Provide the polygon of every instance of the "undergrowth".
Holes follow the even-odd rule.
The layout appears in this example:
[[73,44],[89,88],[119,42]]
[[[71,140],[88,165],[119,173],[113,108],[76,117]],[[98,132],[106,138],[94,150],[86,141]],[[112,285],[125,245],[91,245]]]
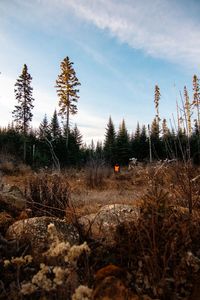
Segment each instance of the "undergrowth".
[[27,200],[28,207],[32,210],[33,216],[53,216],[61,218],[64,218],[66,214],[66,210],[69,205],[70,197],[70,186],[67,179],[65,175],[59,174],[55,174],[39,173],[41,174],[36,174],[29,177],[26,183],[25,188],[25,196]]

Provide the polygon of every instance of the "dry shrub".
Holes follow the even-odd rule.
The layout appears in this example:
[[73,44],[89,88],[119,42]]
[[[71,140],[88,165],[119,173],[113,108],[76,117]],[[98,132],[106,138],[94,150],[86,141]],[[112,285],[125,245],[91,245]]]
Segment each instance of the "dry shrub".
[[200,228],[200,218],[190,216],[189,213],[183,213],[169,204],[168,194],[154,185],[151,191],[146,196],[141,211],[141,215],[137,223],[119,225],[116,235],[115,245],[115,249],[109,250],[115,252],[117,262],[122,266],[128,269],[131,273],[135,284],[135,288],[143,294],[147,293],[152,297],[156,297],[160,299],[181,299],[178,297],[188,297],[192,290],[192,282],[200,269],[200,256],[199,252],[200,244],[199,238]]
[[69,205],[70,197],[70,186],[65,176],[59,174],[55,174],[39,173],[41,174],[36,174],[32,176],[27,180],[25,188],[25,195],[28,201],[28,207],[31,208],[32,212],[34,216],[53,216],[63,218],[66,213],[66,209]]
[[6,175],[11,175],[15,173],[16,172],[16,168],[13,162],[11,161],[5,161],[1,163],[0,166],[0,170]]
[[172,165],[163,165],[156,168],[152,168],[150,174],[149,178],[151,181],[153,183],[163,187],[169,191],[170,191],[173,199],[174,203],[188,208],[191,214],[193,209],[200,208],[200,170],[192,165],[190,161],[184,163],[179,162]]
[[19,163],[17,166],[17,173],[21,175],[28,175],[31,171],[31,167],[23,163]]
[[87,164],[85,171],[85,177],[86,185],[91,188],[100,187],[102,187],[105,183],[105,179],[109,178],[109,177],[111,174],[110,169],[106,166],[104,161],[99,159],[91,159]]
[[186,207],[189,208],[191,214],[193,209],[200,208],[200,169],[195,167],[189,162],[188,162],[184,164],[179,164],[178,167],[173,169],[173,179],[172,183],[173,187],[173,191],[176,196],[177,202],[181,205]]

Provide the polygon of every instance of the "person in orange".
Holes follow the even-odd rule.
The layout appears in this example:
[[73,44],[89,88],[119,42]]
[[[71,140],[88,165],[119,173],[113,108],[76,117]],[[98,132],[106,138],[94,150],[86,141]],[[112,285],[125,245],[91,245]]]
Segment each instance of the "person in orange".
[[119,164],[116,163],[114,166],[114,171],[115,173],[119,173],[120,172],[120,168]]

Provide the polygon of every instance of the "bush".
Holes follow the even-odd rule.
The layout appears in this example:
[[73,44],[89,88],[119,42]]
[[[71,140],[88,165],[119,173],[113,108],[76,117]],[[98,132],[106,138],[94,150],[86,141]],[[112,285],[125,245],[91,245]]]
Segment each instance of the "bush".
[[29,178],[30,179],[26,182],[25,191],[25,195],[27,199],[28,203],[28,207],[32,209],[33,216],[53,216],[63,218],[66,214],[66,209],[69,205],[70,197],[70,187],[66,177],[60,174],[53,174],[39,173],[41,174],[36,174]]
[[153,186],[151,191],[145,196],[143,205],[141,208],[141,215],[137,223],[122,224],[118,226],[115,243],[114,251],[116,255],[115,260],[130,271],[133,277],[132,281],[135,282],[135,287],[143,294],[147,293],[149,296],[161,299],[178,299],[181,297],[188,297],[191,292],[192,284],[196,275],[200,269],[199,249],[200,247],[199,235],[200,229],[200,217],[192,217],[188,211],[183,211],[178,207],[175,209],[169,202],[168,194],[164,191],[155,186]]
[[85,172],[86,172],[85,178],[87,186],[92,187],[90,188],[101,187],[105,184],[105,179],[109,177],[110,175],[110,169],[106,166],[104,161],[99,159],[94,160],[94,158],[87,163]]

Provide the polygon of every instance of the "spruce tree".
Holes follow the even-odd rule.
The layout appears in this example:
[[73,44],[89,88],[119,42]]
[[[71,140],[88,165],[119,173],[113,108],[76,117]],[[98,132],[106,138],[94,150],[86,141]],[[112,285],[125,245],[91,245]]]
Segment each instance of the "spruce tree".
[[108,163],[110,164],[114,164],[115,163],[115,159],[116,141],[116,134],[114,125],[110,115],[109,120],[106,129],[104,145],[103,149],[105,158]]
[[53,114],[53,116],[51,120],[50,127],[49,125],[50,129],[50,133],[53,140],[59,139],[61,135],[61,130],[58,119],[57,111],[55,110]]
[[95,149],[96,158],[98,159],[102,159],[103,157],[103,146],[101,141],[97,141],[96,150]]
[[160,89],[158,85],[156,85],[155,88],[154,100],[156,113],[156,120],[158,128],[158,133],[159,131],[159,124],[160,120],[159,113],[159,103],[161,94],[160,93]]
[[71,133],[74,138],[75,142],[79,149],[81,147],[83,142],[82,143],[82,138],[83,138],[81,133],[76,124],[75,125]]
[[162,122],[162,128],[163,138],[166,138],[169,134],[169,129],[167,125],[167,120],[164,118]]
[[48,138],[49,140],[50,134],[50,130],[48,122],[47,116],[46,113],[42,121],[39,126],[39,139],[45,140],[43,139]]
[[33,88],[31,86],[32,76],[28,73],[28,69],[26,64],[24,64],[23,68],[22,73],[19,77],[16,82],[14,91],[15,93],[16,100],[18,101],[18,105],[15,106],[15,108],[12,113],[14,117],[14,120],[16,123],[18,131],[22,133],[23,134],[24,142],[24,153],[23,157],[25,163],[26,159],[26,138],[29,128],[30,122],[32,121],[33,113],[32,115],[33,103],[34,99],[32,95]]
[[186,128],[188,136],[191,136],[192,131],[191,120],[191,106],[188,93],[186,86],[184,86],[184,97],[185,101],[184,106],[186,117]]
[[192,103],[195,108],[196,106],[197,114],[197,119],[198,133],[200,130],[200,93],[199,80],[197,76],[195,74],[193,77],[193,103]]
[[131,147],[131,156],[137,158],[138,158],[138,157],[140,150],[140,126],[138,121],[137,126],[135,131],[136,132],[132,135],[130,143]]
[[148,141],[146,129],[145,125],[143,125],[141,130],[140,137],[140,150],[138,155],[138,159],[141,159],[142,160],[148,157],[148,149],[149,151]]
[[76,88],[81,84],[76,76],[76,73],[73,67],[73,62],[70,62],[70,61],[69,57],[67,57],[61,62],[60,69],[61,67],[61,72],[56,81],[57,95],[58,93],[59,101],[59,108],[60,106],[59,114],[64,118],[66,118],[66,146],[68,150],[69,140],[69,117],[71,113],[73,115],[77,113],[77,102],[79,98],[78,94],[79,92],[80,91]]
[[130,140],[128,132],[126,128],[125,122],[124,119],[119,127],[119,130],[117,136],[116,142],[117,148],[116,146],[117,152],[117,159],[118,163],[122,163],[120,164],[125,165],[128,163],[130,156]]

